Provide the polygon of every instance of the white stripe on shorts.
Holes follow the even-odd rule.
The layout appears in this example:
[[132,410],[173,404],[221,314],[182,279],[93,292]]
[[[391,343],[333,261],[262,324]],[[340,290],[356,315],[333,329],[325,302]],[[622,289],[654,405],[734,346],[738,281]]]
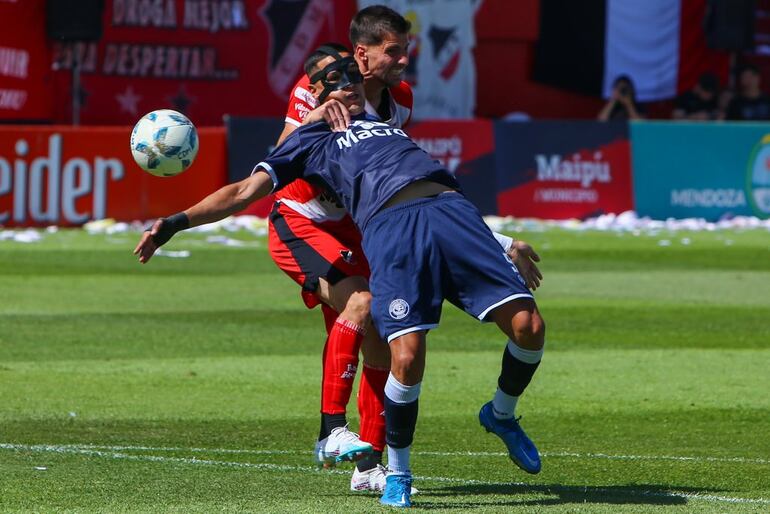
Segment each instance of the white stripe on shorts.
[[407,328],[396,332],[388,336],[388,343],[397,338],[409,333],[417,331],[434,329],[438,327],[438,324],[425,324]]
[[526,293],[517,293],[509,296],[495,303],[484,310],[477,318],[483,322],[488,313],[497,307],[504,304],[516,299],[523,298],[529,298],[534,299],[533,295]]

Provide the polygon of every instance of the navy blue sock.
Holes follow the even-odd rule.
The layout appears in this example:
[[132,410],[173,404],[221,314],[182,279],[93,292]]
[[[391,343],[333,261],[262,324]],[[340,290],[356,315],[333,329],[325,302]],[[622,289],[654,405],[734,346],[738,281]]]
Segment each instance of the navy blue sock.
[[418,412],[418,400],[407,403],[400,403],[394,402],[385,396],[386,430],[386,442],[389,447],[396,448],[405,448],[411,445],[415,429]]
[[345,414],[326,414],[322,414],[323,431],[319,440],[329,436],[333,429],[346,426],[347,423]]
[[531,381],[534,374],[540,363],[543,351],[542,350],[534,351],[521,349],[514,344],[516,343],[509,342],[504,352],[502,360],[501,371],[498,381],[498,387],[505,393],[511,396],[517,397],[521,395]]

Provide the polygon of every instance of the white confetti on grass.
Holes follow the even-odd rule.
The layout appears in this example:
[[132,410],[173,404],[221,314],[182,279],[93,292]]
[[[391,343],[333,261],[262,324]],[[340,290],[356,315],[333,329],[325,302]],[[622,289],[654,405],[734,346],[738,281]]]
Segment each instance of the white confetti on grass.
[[[554,228],[578,232],[592,230],[639,236],[643,235],[655,237],[662,233],[670,236],[671,232],[685,231],[694,232],[707,231],[764,229],[770,231],[770,219],[762,220],[755,217],[737,216],[713,222],[700,218],[654,220],[648,217],[640,217],[633,211],[628,211],[618,214],[607,214],[581,221],[577,219],[557,220],[487,216],[483,218],[491,229],[498,232],[542,232]],[[187,229],[191,233],[211,234],[207,241],[212,244],[220,244],[228,246],[253,246],[251,244],[216,233],[246,231],[258,237],[267,235],[267,219],[249,215],[241,216],[231,216],[220,221]],[[151,222],[134,221],[130,223],[120,222],[113,219],[91,220],[81,228],[90,235],[139,233],[150,226]],[[59,229],[53,225],[42,229],[10,229],[0,230],[0,241],[14,241],[24,243],[33,243],[41,241],[44,235],[56,233]],[[684,246],[692,243],[690,238],[685,237],[678,241]],[[733,240],[728,239],[723,242],[727,246],[734,244]],[[659,245],[667,246],[666,242]]]

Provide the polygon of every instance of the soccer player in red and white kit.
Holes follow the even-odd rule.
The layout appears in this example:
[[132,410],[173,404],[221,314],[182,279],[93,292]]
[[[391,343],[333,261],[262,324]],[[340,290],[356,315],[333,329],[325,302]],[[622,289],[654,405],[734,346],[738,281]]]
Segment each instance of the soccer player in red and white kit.
[[[343,460],[359,460],[350,482],[353,491],[381,491],[385,483],[385,470],[381,464],[385,443],[384,388],[391,368],[389,347],[371,326],[369,316],[371,296],[368,287],[369,267],[362,249],[359,231],[343,207],[322,189],[303,180],[298,180],[277,193],[274,207],[269,218],[269,244],[271,255],[278,266],[302,287],[302,297],[309,309],[321,303],[328,333],[323,353],[322,420],[315,456],[318,463],[327,466]],[[412,91],[401,78],[408,63],[408,37],[410,25],[400,14],[384,6],[371,6],[358,12],[351,21],[350,38],[353,45],[353,55],[364,78],[366,111],[395,127],[404,127],[409,121],[412,109]],[[279,144],[301,124],[324,119],[335,129],[343,131],[351,120],[347,109],[337,101],[324,102],[325,96],[316,99],[309,90],[310,78],[304,74],[292,90],[283,132],[278,140]],[[360,438],[347,429],[346,411],[359,361],[359,349],[363,355],[363,368],[358,395],[358,407],[360,415]],[[347,51],[344,46],[329,44],[332,50]]]

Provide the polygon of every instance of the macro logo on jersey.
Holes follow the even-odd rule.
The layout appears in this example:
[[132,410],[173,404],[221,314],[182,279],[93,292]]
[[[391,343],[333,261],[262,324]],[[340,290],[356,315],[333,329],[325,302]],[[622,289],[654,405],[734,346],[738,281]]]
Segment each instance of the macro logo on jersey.
[[345,148],[349,148],[363,140],[373,137],[386,137],[395,135],[403,137],[409,137],[402,129],[390,127],[387,123],[371,121],[356,120],[352,124],[346,131],[343,136],[338,137],[336,141],[339,149]]
[[270,37],[269,82],[272,89],[278,96],[285,96],[292,85],[298,70],[302,68],[303,61],[312,49],[325,22],[333,22],[334,10],[333,0],[268,0],[260,12],[266,23]]
[[770,134],[765,134],[754,148],[749,161],[746,178],[746,193],[754,213],[759,217],[764,218],[770,217]]
[[395,299],[390,303],[389,308],[389,313],[392,318],[398,320],[405,318],[408,315],[410,307],[406,301],[402,299]]
[[457,34],[458,27],[442,28],[434,25],[429,28],[428,34],[432,47],[434,60],[439,64],[439,74],[444,80],[448,80],[452,78],[458,69],[462,49],[460,40]]

